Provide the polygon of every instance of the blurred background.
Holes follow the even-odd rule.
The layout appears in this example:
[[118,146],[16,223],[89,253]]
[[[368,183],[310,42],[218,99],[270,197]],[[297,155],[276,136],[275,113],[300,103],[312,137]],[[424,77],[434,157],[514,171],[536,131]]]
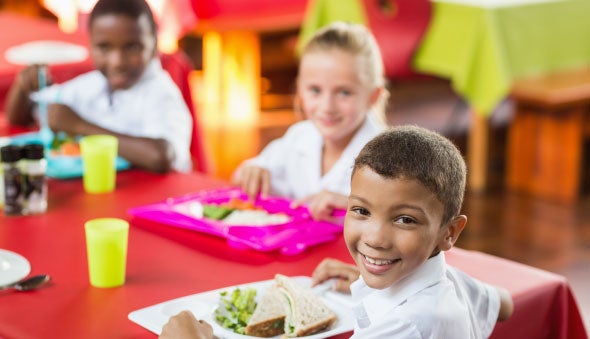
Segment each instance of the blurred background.
[[[590,22],[581,16],[590,11],[589,1],[481,0],[428,1],[424,0],[206,0],[149,0],[159,23],[159,45],[163,64],[178,84],[194,114],[193,152],[199,160],[198,170],[226,180],[240,162],[256,154],[271,140],[282,135],[290,125],[301,118],[294,109],[298,46],[318,28],[335,20],[360,22],[368,26],[376,37],[382,53],[390,94],[386,115],[388,125],[415,124],[435,130],[452,139],[465,156],[470,172],[464,210],[470,221],[457,246],[481,251],[565,275],[574,289],[589,329],[590,311],[590,216],[589,182],[590,90]],[[56,36],[85,44],[87,16],[95,0],[0,0],[0,24],[13,25],[14,20],[23,20],[22,33],[3,30],[0,40],[4,52],[21,33],[24,39],[43,38],[34,25],[53,25]],[[20,66],[10,65],[3,58],[0,62],[0,103]],[[87,62],[80,65],[54,68],[55,79],[63,81],[91,68]]]

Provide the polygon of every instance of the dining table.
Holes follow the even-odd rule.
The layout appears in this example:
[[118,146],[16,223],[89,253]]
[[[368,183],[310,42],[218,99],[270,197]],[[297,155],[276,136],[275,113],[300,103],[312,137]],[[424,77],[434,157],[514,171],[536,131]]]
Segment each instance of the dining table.
[[[131,312],[174,299],[221,288],[271,279],[278,273],[290,276],[309,276],[322,259],[329,257],[353,263],[341,234],[331,241],[310,247],[298,254],[286,255],[278,251],[261,251],[231,245],[225,238],[131,216],[129,209],[192,193],[230,186],[227,182],[198,172],[157,174],[137,169],[117,172],[115,191],[103,194],[85,194],[81,178],[48,179],[48,212],[38,215],[16,216],[0,215],[0,249],[16,253],[27,259],[31,268],[29,275],[50,274],[51,283],[32,292],[0,291],[0,338],[155,338],[157,335],[127,318]],[[515,309],[512,318],[496,325],[491,338],[588,338],[576,300],[568,281],[563,276],[481,252],[455,248],[445,253],[448,262],[476,278],[507,289],[514,299]],[[121,218],[130,221],[127,259],[126,280],[123,286],[112,288],[96,288],[89,284],[84,225],[87,220],[104,217]],[[7,124],[0,124],[0,135],[10,134]],[[350,337],[351,332],[338,334],[336,338]]]
[[468,139],[467,160],[470,168],[469,188],[474,191],[485,190],[487,185],[489,130],[489,117],[503,100],[509,97],[512,86],[516,79],[559,71],[586,67],[590,65],[590,23],[585,14],[590,12],[590,1],[584,0],[432,0],[433,9],[431,21],[414,58],[414,68],[419,72],[449,79],[454,90],[466,100],[473,113]]

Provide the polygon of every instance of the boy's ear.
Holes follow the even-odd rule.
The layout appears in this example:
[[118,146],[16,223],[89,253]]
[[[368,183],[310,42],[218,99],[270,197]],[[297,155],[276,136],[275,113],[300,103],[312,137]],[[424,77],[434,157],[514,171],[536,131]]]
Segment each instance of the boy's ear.
[[455,217],[445,226],[442,228],[444,229],[439,242],[439,250],[446,251],[451,249],[466,225],[467,219],[466,215],[460,215]]

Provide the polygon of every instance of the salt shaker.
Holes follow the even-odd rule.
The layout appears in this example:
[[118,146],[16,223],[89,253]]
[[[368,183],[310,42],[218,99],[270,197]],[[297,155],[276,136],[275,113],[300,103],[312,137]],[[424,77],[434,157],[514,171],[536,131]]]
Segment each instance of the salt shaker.
[[19,166],[19,162],[22,157],[22,148],[18,146],[9,145],[0,148],[0,152],[4,177],[4,188],[3,192],[4,198],[4,214],[10,216],[19,215],[23,215],[23,210],[24,194],[23,189],[22,174]]
[[47,208],[47,184],[46,177],[47,163],[44,156],[44,147],[40,144],[31,144],[24,146],[24,158],[23,175],[24,189],[25,211],[26,214],[37,214],[44,213]]

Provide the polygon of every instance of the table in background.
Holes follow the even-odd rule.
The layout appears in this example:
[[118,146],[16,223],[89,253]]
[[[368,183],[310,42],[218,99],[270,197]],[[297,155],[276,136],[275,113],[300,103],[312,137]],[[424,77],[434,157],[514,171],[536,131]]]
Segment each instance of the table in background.
[[590,65],[590,22],[586,17],[590,10],[590,0],[441,0],[433,1],[434,9],[432,21],[414,60],[416,70],[450,79],[455,90],[466,99],[474,111],[468,146],[468,161],[470,169],[469,188],[477,191],[485,188],[487,173],[488,116],[501,101],[508,96],[514,79],[521,77]]
[[[81,179],[63,180],[48,180],[49,204],[47,213],[35,216],[11,217],[0,215],[0,248],[16,252],[27,258],[31,264],[31,274],[49,273],[53,279],[52,285],[32,292],[0,292],[0,337],[25,339],[32,338],[155,338],[154,334],[127,319],[127,315],[132,311],[168,300],[223,287],[273,278],[275,272],[290,275],[310,275],[317,264],[326,256],[350,261],[349,255],[341,235],[337,240],[314,247],[297,256],[284,256],[274,252],[266,253],[231,248],[223,239],[191,231],[133,219],[129,237],[127,269],[127,280],[124,287],[105,289],[90,287],[88,280],[85,238],[83,223],[88,219],[100,217],[116,217],[130,219],[126,212],[130,208],[201,190],[222,187],[227,183],[196,173],[187,174],[175,173],[161,175],[135,170],[118,172],[116,189],[113,193],[94,195],[84,193]],[[484,281],[508,288],[515,300],[515,312],[512,319],[497,326],[492,338],[586,338],[580,314],[567,281],[563,277],[527,266],[478,252],[454,249],[447,253],[448,262]]]
[[[15,77],[24,66],[11,64],[5,59],[4,55],[5,51],[11,47],[25,43],[38,40],[50,40],[67,42],[83,46],[88,46],[88,39],[86,35],[82,33],[67,34],[63,32],[58,28],[57,23],[49,19],[29,17],[11,13],[0,12],[0,31],[3,35],[0,39],[0,109],[4,108],[4,102],[6,94],[10,87]],[[54,65],[50,67],[50,72],[56,82],[62,82],[83,73],[93,69],[93,65],[89,57],[83,62],[58,65]]]

